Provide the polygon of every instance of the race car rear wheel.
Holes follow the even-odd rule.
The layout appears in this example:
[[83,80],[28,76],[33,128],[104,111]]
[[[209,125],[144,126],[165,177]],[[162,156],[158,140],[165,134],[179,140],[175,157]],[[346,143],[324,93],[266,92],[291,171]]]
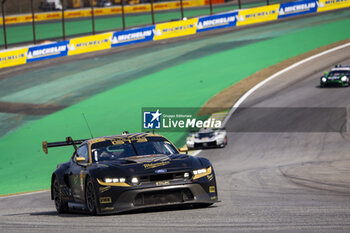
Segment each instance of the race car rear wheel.
[[88,178],[86,184],[85,195],[86,205],[88,210],[90,214],[95,215],[97,214],[96,199],[96,195],[93,182],[92,181],[90,178]]
[[66,203],[62,200],[62,196],[59,182],[58,181],[57,176],[54,180],[53,187],[53,196],[55,204],[56,209],[59,214],[64,213],[66,213],[68,210],[66,206]]

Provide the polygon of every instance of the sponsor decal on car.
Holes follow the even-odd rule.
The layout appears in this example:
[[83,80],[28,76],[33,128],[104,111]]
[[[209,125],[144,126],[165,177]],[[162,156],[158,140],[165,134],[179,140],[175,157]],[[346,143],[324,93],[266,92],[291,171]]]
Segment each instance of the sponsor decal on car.
[[144,168],[146,169],[150,169],[158,167],[163,166],[170,164],[170,162],[168,161],[162,161],[164,162],[155,163],[151,163],[143,164]]
[[101,197],[100,199],[100,203],[103,204],[107,204],[112,202],[112,198],[110,197]]

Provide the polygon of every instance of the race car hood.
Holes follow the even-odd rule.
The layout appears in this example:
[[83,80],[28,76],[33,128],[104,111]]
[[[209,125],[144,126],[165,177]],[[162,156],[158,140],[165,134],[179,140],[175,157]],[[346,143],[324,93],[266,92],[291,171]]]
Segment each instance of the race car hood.
[[117,160],[99,162],[98,166],[99,173],[104,176],[108,176],[115,175],[113,176],[121,175],[126,176],[130,175],[151,174],[160,169],[165,169],[169,172],[181,171],[188,170],[192,170],[194,166],[197,169],[202,167],[202,166],[199,160],[190,156],[181,154],[169,155],[171,156],[163,155],[153,155],[137,156],[125,158],[121,158]]
[[342,76],[343,78],[343,75],[333,75],[335,76],[331,75],[327,77],[325,77],[329,80],[340,80]]
[[207,142],[215,141],[219,138],[221,138],[225,136],[222,134],[217,134],[219,135],[215,135],[211,137],[201,138],[196,137],[188,138],[187,141],[192,141],[196,143]]

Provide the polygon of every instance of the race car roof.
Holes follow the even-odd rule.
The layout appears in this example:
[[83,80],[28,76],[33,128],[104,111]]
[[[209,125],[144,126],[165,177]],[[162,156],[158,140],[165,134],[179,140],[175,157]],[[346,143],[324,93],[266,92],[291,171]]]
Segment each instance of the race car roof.
[[331,71],[350,71],[350,67],[340,67],[338,68],[332,68]]
[[146,139],[146,137],[159,137],[164,138],[162,135],[149,133],[135,133],[131,134],[126,134],[118,135],[106,136],[90,139],[86,141],[90,144],[109,140],[112,141],[124,141],[139,140]]

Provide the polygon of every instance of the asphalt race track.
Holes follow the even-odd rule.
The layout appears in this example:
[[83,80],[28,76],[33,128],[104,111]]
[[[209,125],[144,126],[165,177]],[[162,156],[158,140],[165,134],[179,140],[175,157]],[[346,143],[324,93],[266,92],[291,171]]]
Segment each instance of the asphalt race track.
[[[319,77],[337,63],[350,64],[350,47],[313,60],[286,73],[266,84],[251,95],[241,106],[249,108],[233,114],[226,126],[230,130],[227,148],[202,151],[199,155],[209,158],[213,163],[217,177],[220,202],[209,208],[169,210],[97,217],[81,214],[57,214],[48,191],[0,198],[0,232],[166,232],[315,232],[350,232],[350,181],[349,177],[350,159],[350,138],[345,125],[339,128],[332,126],[333,120],[329,124],[330,132],[323,132],[323,128],[309,128],[296,133],[292,125],[300,125],[300,115],[292,115],[283,121],[291,127],[269,132],[267,127],[245,132],[239,126],[247,124],[246,119],[255,118],[262,125],[273,125],[281,120],[278,114],[267,111],[263,118],[253,113],[250,108],[295,108],[303,114],[302,109],[306,109],[308,117],[307,125],[323,121],[325,116],[317,111],[307,111],[311,108],[327,108],[331,107],[346,108],[350,105],[350,88],[319,88]],[[247,117],[238,117],[243,114]]]

